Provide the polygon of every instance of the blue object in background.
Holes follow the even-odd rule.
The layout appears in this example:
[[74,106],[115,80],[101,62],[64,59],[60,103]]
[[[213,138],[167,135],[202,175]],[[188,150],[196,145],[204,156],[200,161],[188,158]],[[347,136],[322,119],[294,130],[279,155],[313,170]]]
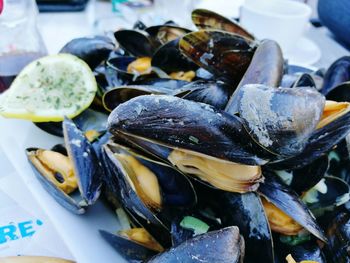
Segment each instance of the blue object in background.
[[323,25],[327,27],[337,38],[346,44],[349,49],[350,45],[350,0],[319,0],[318,5],[318,11],[319,17]]

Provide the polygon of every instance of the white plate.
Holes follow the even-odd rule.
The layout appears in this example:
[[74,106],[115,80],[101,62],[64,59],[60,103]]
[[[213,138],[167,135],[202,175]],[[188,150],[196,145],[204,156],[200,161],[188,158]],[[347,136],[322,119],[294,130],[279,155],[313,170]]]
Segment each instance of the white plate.
[[312,41],[306,37],[302,37],[302,38],[298,40],[294,49],[288,54],[284,54],[284,57],[289,60],[287,61],[291,64],[293,64],[305,66],[310,66],[318,61],[321,57],[321,51],[319,47]]
[[122,258],[108,243],[103,240],[98,231],[100,229],[114,232],[119,229],[119,224],[115,215],[102,202],[98,202],[83,215],[76,215],[71,213],[59,205],[55,201],[44,189],[34,175],[29,165],[25,155],[25,149],[29,147],[38,147],[49,148],[58,143],[62,143],[62,139],[48,134],[40,130],[30,122],[26,121],[5,119],[0,116],[0,145],[10,161],[16,169],[19,180],[22,179],[37,201],[46,213],[56,229],[61,236],[77,262],[82,263],[117,262],[125,262]]

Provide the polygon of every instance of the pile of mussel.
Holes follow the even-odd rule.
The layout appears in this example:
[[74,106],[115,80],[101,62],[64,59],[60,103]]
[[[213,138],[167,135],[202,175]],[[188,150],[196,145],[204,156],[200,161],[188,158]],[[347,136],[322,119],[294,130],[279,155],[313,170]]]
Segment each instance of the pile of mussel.
[[[350,131],[350,57],[341,57],[326,70],[313,70],[288,64],[284,59],[279,44],[271,40],[259,40],[236,23],[208,10],[193,10],[192,19],[198,31],[182,28],[170,22],[163,25],[147,27],[139,21],[132,30],[120,30],[114,33],[115,41],[105,37],[83,38],[72,40],[60,51],[73,54],[85,60],[94,71],[100,89],[90,109],[73,120],[65,119],[62,126],[65,143],[50,150],[31,148],[25,151],[39,179],[58,202],[72,212],[81,214],[101,196],[116,210],[122,229],[114,234],[101,229],[101,235],[128,260],[134,262],[287,262],[325,262],[350,262],[350,187],[349,135]],[[53,124],[47,123],[40,126],[50,131]]]

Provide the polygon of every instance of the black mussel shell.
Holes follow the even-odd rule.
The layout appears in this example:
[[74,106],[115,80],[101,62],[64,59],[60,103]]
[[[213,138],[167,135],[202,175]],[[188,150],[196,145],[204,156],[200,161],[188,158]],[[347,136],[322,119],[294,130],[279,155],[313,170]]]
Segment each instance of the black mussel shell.
[[[73,119],[75,124],[79,127],[79,129],[85,132],[89,130],[95,130],[99,132],[102,132],[106,130],[106,125],[107,115],[103,113],[93,110],[89,108]],[[35,125],[42,130],[48,133],[59,137],[63,137],[62,122],[37,122],[39,123],[34,122],[34,126]]]
[[141,262],[146,260],[157,254],[158,252],[152,250],[146,247],[121,236],[109,232],[104,230],[99,231],[101,235],[115,250],[123,256],[126,260],[134,262],[134,261]]
[[114,154],[109,147],[105,144],[103,153],[102,158],[106,173],[105,182],[106,187],[115,198],[123,205],[124,209],[130,211],[134,214],[139,215],[138,220],[141,225],[153,236],[155,237],[160,244],[166,247],[171,245],[171,238],[169,233],[169,229],[141,200],[125,179],[118,167],[119,164],[114,156]]
[[264,148],[278,155],[287,156],[292,156],[301,152],[305,146],[320,120],[322,115],[325,102],[324,97],[313,88],[273,88],[257,84],[250,84],[242,87],[240,102],[238,106],[238,111],[240,116],[245,122],[245,127],[254,139],[257,142]]
[[144,95],[157,94],[170,94],[174,91],[165,87],[158,87],[142,85],[129,85],[127,86],[120,86],[112,89],[108,91],[103,95],[102,99],[104,108],[110,112],[122,103],[127,101],[138,96]]
[[313,215],[302,201],[298,197],[298,195],[281,182],[279,178],[274,175],[265,175],[266,177],[264,182],[261,183],[259,187],[258,192],[260,194],[277,207],[292,218],[312,234],[321,240],[327,243],[327,239],[323,231],[317,223]]
[[136,57],[152,57],[153,54],[155,50],[155,46],[154,45],[146,33],[140,31],[134,30],[119,30],[114,33],[114,35],[117,41],[122,48],[130,54]]
[[192,11],[192,20],[193,22],[199,30],[206,29],[215,29],[229,32],[237,34],[252,40],[254,40],[255,37],[235,22],[212,11],[204,9],[196,9]]
[[326,98],[329,100],[331,100],[339,102],[350,102],[350,81],[347,81],[335,87],[327,93]]
[[330,150],[341,141],[349,134],[350,130],[350,114],[349,112],[333,121],[329,124],[313,132],[313,133],[308,140],[305,147],[302,152],[290,158],[279,160],[274,161],[273,163],[269,163],[268,166],[273,169],[280,170],[301,168],[309,164]]
[[60,137],[63,137],[62,124],[62,122],[34,122],[34,125],[38,127],[40,129],[52,135]]
[[51,149],[52,151],[60,153],[66,156],[68,156],[67,150],[64,144],[58,144],[54,145]]
[[155,52],[152,58],[152,63],[151,61],[152,66],[157,67],[168,73],[176,72],[181,71],[186,71],[195,70],[199,67],[192,62],[183,55],[179,49],[179,38],[166,43],[158,48]]
[[[129,148],[114,143],[112,144],[107,144],[107,147],[114,153],[120,152],[135,157],[140,163],[146,167],[156,175],[159,184],[162,192],[163,204],[165,206],[175,206],[190,207],[196,203],[196,196],[194,192],[193,187],[189,180],[185,176],[166,164],[164,164],[144,156]],[[121,171],[123,170],[122,167],[118,167]]]
[[332,64],[328,69],[324,77],[324,81],[323,86],[321,92],[325,95],[326,95],[330,92],[336,87],[341,84],[341,83],[350,81],[350,56],[345,56],[340,58],[334,62]]
[[[291,170],[274,170],[268,171],[274,173],[279,176],[282,181],[299,194],[301,194],[311,188],[315,185],[323,178],[327,171],[328,167],[328,155],[324,155],[307,165],[303,167],[297,169]],[[269,168],[264,168],[267,169]]]
[[205,69],[216,76],[218,78],[222,78],[235,86],[241,79],[249,65],[255,50],[256,43],[238,35],[222,31],[204,30],[201,31],[193,32],[186,35],[181,39],[179,45],[181,52],[199,66]]
[[102,168],[98,159],[95,151],[91,144],[83,134],[81,130],[80,131],[71,119],[65,118],[63,122],[63,130],[66,148],[69,156],[73,164],[74,170],[75,175],[76,175],[80,192],[83,199],[87,205],[91,205],[95,203],[99,196],[101,191],[103,172]]
[[329,262],[349,263],[350,238],[350,216],[349,212],[341,212],[333,219],[329,226],[327,230],[327,236],[329,241],[326,247],[327,255]]
[[77,214],[81,214],[85,212],[85,207],[94,204],[98,198],[100,194],[102,183],[103,171],[94,149],[81,130],[79,130],[72,120],[66,118],[63,122],[63,130],[65,142],[65,149],[61,146],[55,146],[52,150],[65,155],[67,154],[73,165],[74,175],[76,178],[78,184],[80,195],[76,191],[69,195],[59,188],[40,173],[32,162],[33,153],[38,149],[35,148],[30,148],[26,150],[27,155],[35,174],[46,190],[54,197],[57,202],[70,211]]
[[184,87],[185,89],[191,87],[192,91],[181,97],[184,99],[205,103],[214,106],[215,108],[223,110],[227,103],[229,98],[230,91],[230,87],[222,81],[205,81],[199,80],[188,85]]
[[156,263],[160,262],[164,263],[177,262],[201,262],[205,261],[210,262],[220,262],[224,263],[235,262],[243,262],[244,252],[244,239],[240,236],[238,227],[233,226],[210,232],[197,236],[178,245],[173,247],[166,251],[152,258],[147,262],[152,263]]
[[[167,165],[143,156],[128,148],[115,144],[108,144],[104,146],[104,158],[108,171],[107,177],[108,185],[112,187],[111,190],[116,196],[122,204],[132,212],[142,217],[148,223],[142,224],[152,235],[154,230],[148,229],[157,227],[162,234],[153,236],[158,239],[161,244],[167,246],[170,241],[170,227],[173,216],[180,214],[180,210],[185,207],[190,207],[196,203],[196,197],[192,185],[184,175],[179,173],[171,167]],[[134,189],[129,182],[125,169],[113,154],[116,152],[127,154],[135,158],[156,176],[161,190],[162,203],[160,208],[152,208],[145,204]]]
[[232,114],[236,114],[238,112],[238,108],[241,98],[244,85],[249,84],[259,84],[266,85],[272,87],[277,87],[280,85],[283,73],[283,58],[281,49],[276,41],[268,40],[263,40],[258,46],[250,63],[248,68],[244,74],[237,87],[231,97],[225,109],[228,113]]
[[299,87],[316,87],[316,84],[313,78],[310,74],[306,73],[304,73],[300,75],[293,84],[292,87],[292,88]]
[[102,36],[91,37],[77,38],[72,40],[65,45],[60,51],[60,53],[67,53],[75,55],[83,60],[93,69],[99,65],[103,61],[107,59],[109,55],[114,49],[114,43],[110,38]]
[[264,262],[268,263],[273,263],[274,261],[273,242],[269,223],[266,217],[264,209],[259,196],[255,193],[236,194],[221,191],[216,194],[214,199],[216,203],[212,206],[216,206],[221,219],[224,226],[236,225],[240,230],[241,235],[244,237],[246,246],[245,257],[245,262],[256,262],[256,259],[264,258]]
[[150,95],[148,96],[140,96],[118,106],[109,116],[109,130],[112,134],[117,133],[121,133],[130,136],[143,138],[172,148],[177,147],[201,153],[221,159],[251,165],[258,165],[266,163],[266,160],[262,159],[255,154],[257,146],[251,139],[250,135],[245,131],[241,119],[216,109],[209,105],[194,102],[170,96],[158,95]]

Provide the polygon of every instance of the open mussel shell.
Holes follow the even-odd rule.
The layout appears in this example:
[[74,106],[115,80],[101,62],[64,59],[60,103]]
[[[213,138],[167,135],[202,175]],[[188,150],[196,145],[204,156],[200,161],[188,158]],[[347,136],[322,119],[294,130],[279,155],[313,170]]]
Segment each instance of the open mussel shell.
[[75,55],[83,60],[89,65],[92,70],[99,65],[103,61],[107,59],[109,55],[114,49],[114,43],[110,38],[102,36],[96,36],[94,37],[89,37],[77,38],[72,40],[65,45],[60,51],[60,53],[67,53]]
[[103,230],[99,230],[101,235],[105,240],[108,243],[119,253],[123,256],[126,260],[134,262],[144,261],[164,250],[164,249],[156,240],[142,225],[139,221],[139,217],[135,214],[131,213],[130,210],[121,207],[119,201],[114,199],[114,196],[109,192],[107,187],[106,195],[108,202],[117,210],[115,210],[118,217],[119,225],[120,225],[119,230],[114,233],[107,231]]
[[145,29],[145,30],[151,37],[156,39],[158,41],[163,45],[184,35],[191,32],[191,30],[175,25],[172,25],[168,24],[169,25],[164,25],[152,26]]
[[299,199],[297,194],[290,189],[284,184],[283,184],[279,178],[273,175],[267,175],[265,172],[265,181],[261,183],[257,193],[261,194],[265,198],[293,219],[297,222],[308,231],[315,236],[321,240],[327,243],[327,239],[323,231],[317,223],[313,215],[303,202]]
[[107,59],[106,66],[106,72],[107,80],[109,84],[109,86],[113,87],[131,83],[137,80],[139,80],[154,77],[154,73],[153,75],[151,71],[149,74],[136,74],[128,72],[127,67],[128,69],[128,65],[137,59],[136,57],[126,56],[118,56],[120,57],[115,57],[108,60]]
[[[126,147],[114,143],[110,143],[104,146],[105,160],[109,172],[107,181],[109,186],[113,186],[112,192],[114,193],[122,204],[132,212],[142,217],[147,223],[141,225],[145,227],[153,236],[161,238],[161,244],[167,244],[170,240],[170,223],[173,215],[180,212],[180,210],[186,207],[192,207],[196,202],[196,195],[193,189],[192,185],[186,177],[168,165],[159,162],[144,156]],[[149,230],[149,228],[154,228],[154,225],[161,229],[162,235],[153,235],[154,229]]]
[[102,183],[103,172],[96,154],[94,149],[91,144],[83,134],[77,127],[71,119],[65,118],[63,124],[63,128],[65,143],[67,149],[68,155],[73,163],[74,171],[77,178],[80,193],[83,199],[87,205],[91,205],[96,202],[100,194]]
[[146,260],[157,254],[158,252],[152,250],[140,244],[119,235],[103,230],[98,231],[100,232],[101,236],[127,260],[130,261],[134,261],[141,262]]
[[145,83],[148,85],[129,85],[121,86],[111,89],[105,93],[102,98],[102,102],[105,109],[110,112],[119,105],[133,98],[144,95],[172,95],[182,97],[189,95],[186,99],[207,103],[215,106],[224,104],[227,99],[227,94],[225,98],[226,85],[222,83],[210,83],[194,82],[190,83],[186,81],[166,79],[150,79],[143,81],[138,81],[141,83]]
[[130,85],[126,86],[121,86],[110,90],[105,93],[102,98],[104,108],[108,111],[110,112],[120,104],[138,96],[144,95],[157,94],[169,94],[173,93],[173,90],[165,87],[158,87],[142,85]]
[[334,62],[332,64],[328,69],[324,77],[324,81],[323,86],[321,92],[325,95],[326,95],[339,85],[345,82],[346,82],[350,81],[350,56],[345,56],[340,58]]
[[140,96],[120,105],[110,114],[108,122],[109,129],[112,134],[119,133],[134,137],[144,138],[146,140],[172,148],[178,148],[218,158],[224,160],[251,165],[257,165],[266,163],[266,160],[260,158],[254,153],[256,146],[251,140],[249,135],[245,130],[242,122],[238,117],[229,115],[208,105],[194,102],[170,96],[158,95],[160,96],[152,95],[148,96]]
[[152,62],[151,63],[153,67],[157,67],[170,74],[172,72],[196,70],[198,66],[184,56],[179,49],[179,37],[163,45],[156,50],[152,58]]
[[304,148],[307,141],[315,129],[321,118],[325,102],[325,98],[313,88],[273,88],[258,84],[243,85],[240,103],[238,109],[240,117],[245,121],[245,127],[254,139],[257,142],[264,148],[278,155],[285,156],[292,156],[301,152]]
[[208,81],[199,80],[199,81],[194,82],[182,88],[186,89],[191,87],[192,91],[181,97],[185,99],[208,104],[214,106],[215,108],[223,110],[225,107],[228,101],[230,93],[230,87],[222,81]]
[[152,57],[153,54],[155,50],[155,46],[154,45],[148,36],[146,32],[143,32],[135,30],[119,30],[114,33],[115,37],[120,46],[126,51],[130,54],[136,57]]
[[145,204],[139,197],[137,194],[123,177],[118,166],[119,165],[112,151],[105,145],[102,158],[104,164],[106,177],[105,178],[105,184],[107,189],[114,198],[123,205],[124,209],[136,215],[139,215],[138,220],[142,225],[152,236],[157,237],[157,241],[165,247],[170,246],[171,242],[171,238],[169,233],[169,229]]
[[273,243],[272,236],[268,220],[267,220],[264,209],[259,196],[255,193],[238,194],[221,191],[217,191],[213,198],[209,197],[205,198],[214,200],[210,202],[217,210],[220,215],[220,219],[223,225],[226,226],[236,225],[240,230],[241,235],[244,237],[246,250],[245,251],[245,262],[256,262],[256,259],[264,258],[264,262],[273,263],[274,261]]
[[339,178],[332,176],[325,176],[319,183],[305,193],[304,193],[302,198],[303,202],[307,204],[308,207],[313,213],[316,217],[320,216],[327,212],[331,211],[340,206],[344,204],[350,200],[350,187],[346,182]]
[[[127,147],[114,143],[109,143],[104,147],[108,147],[111,152],[113,152],[115,164],[118,164],[118,167],[122,173],[123,179],[131,185],[130,181],[133,175],[133,171],[136,175],[139,173],[146,173],[146,170],[152,173],[159,186],[161,202],[160,207],[155,207],[149,206],[153,211],[162,210],[162,207],[171,206],[186,207],[190,207],[196,203],[196,196],[194,192],[193,187],[189,180],[182,174],[178,172],[170,166],[145,156]],[[152,192],[156,192],[156,187],[152,187]],[[135,178],[142,181],[142,178]],[[130,186],[133,187],[137,189],[137,186]],[[113,158],[110,154],[108,157]],[[151,183],[149,178],[148,182]],[[136,182],[132,183],[136,185]]]
[[192,11],[192,20],[193,22],[199,30],[206,29],[215,29],[229,32],[237,34],[252,40],[254,40],[254,36],[248,32],[243,28],[235,22],[212,11],[204,9],[196,9]]
[[[314,186],[323,178],[327,171],[328,167],[328,157],[326,154],[307,165],[303,167],[297,169],[291,170],[276,170],[268,171],[274,173],[288,186],[299,194],[301,194]],[[269,168],[264,168],[267,169]]]
[[327,230],[327,236],[329,241],[326,247],[327,255],[329,262],[349,262],[350,238],[350,215],[348,211],[344,212],[340,212],[332,221]]
[[303,167],[309,164],[330,150],[341,141],[349,134],[350,130],[350,112],[348,112],[343,115],[330,123],[321,128],[314,131],[308,140],[302,152],[293,157],[274,161],[268,164],[270,168],[278,170],[295,169]]
[[237,84],[241,79],[249,65],[256,47],[256,43],[241,36],[222,31],[206,30],[199,31],[190,33],[181,38],[179,45],[181,52],[199,66],[205,69],[216,76],[218,78],[222,78],[226,81],[233,84]]
[[[26,150],[26,154],[35,174],[48,192],[54,197],[57,202],[67,209],[74,213],[81,214],[85,212],[85,207],[94,203],[100,195],[101,181],[103,173],[95,152],[93,148],[87,139],[71,120],[65,119],[63,123],[66,149],[67,149],[68,157],[63,154],[65,154],[60,147],[56,147],[51,151],[47,151],[35,148],[30,148]],[[74,193],[76,187],[79,188],[80,194]]]
[[63,137],[62,122],[34,122],[33,124],[40,129],[52,135],[60,137]]
[[259,84],[266,85],[272,87],[277,87],[280,85],[283,73],[283,58],[281,49],[277,42],[270,40],[262,40],[259,44],[250,63],[248,68],[244,74],[226,106],[225,111],[231,114],[237,114],[239,105],[241,99],[243,87],[247,84]]
[[[88,108],[76,117],[73,119],[75,124],[84,132],[91,130],[95,130],[99,132],[102,132],[106,130],[107,115],[103,113]],[[34,122],[35,126],[48,133],[59,137],[63,137],[62,122]]]
[[178,245],[173,247],[166,251],[152,258],[147,262],[152,263],[161,263],[180,262],[201,262],[205,261],[210,262],[221,262],[225,263],[234,262],[243,262],[244,254],[244,240],[240,235],[238,227],[233,226],[214,231],[213,231],[197,236]]

